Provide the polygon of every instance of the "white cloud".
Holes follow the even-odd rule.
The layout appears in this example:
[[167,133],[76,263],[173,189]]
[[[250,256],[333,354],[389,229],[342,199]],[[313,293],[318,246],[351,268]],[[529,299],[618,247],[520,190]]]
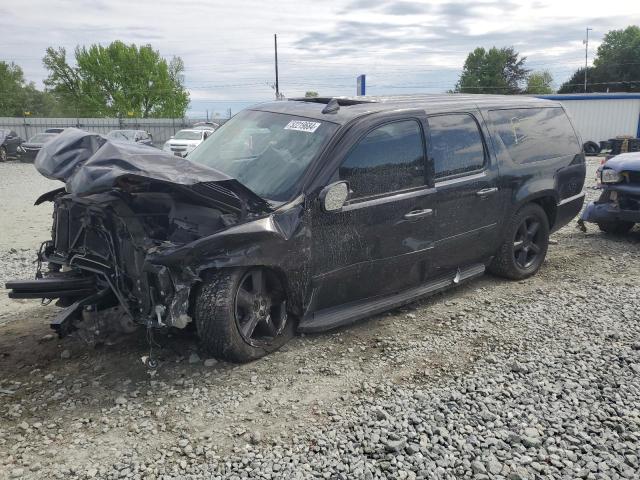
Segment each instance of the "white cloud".
[[47,46],[65,46],[69,52],[78,44],[105,43],[118,39],[128,42],[150,43],[165,56],[180,55],[186,66],[185,81],[191,92],[192,112],[237,110],[252,102],[273,99],[273,33],[278,33],[281,91],[290,96],[302,95],[307,90],[316,90],[325,95],[354,94],[356,74],[368,73],[369,93],[443,92],[452,87],[468,52],[477,46],[513,46],[528,57],[528,66],[534,69],[549,68],[559,84],[583,63],[584,52],[581,40],[586,26],[593,27],[591,56],[606,31],[640,22],[640,13],[633,2],[627,0],[595,1],[537,2],[484,0],[471,3],[454,0],[429,1],[353,0],[348,1],[286,0],[268,2],[253,0],[220,1],[196,0],[185,2],[170,0],[94,0],[82,2],[70,0],[31,0],[28,7],[12,8],[0,6],[0,59],[15,62],[22,66],[28,79],[40,83],[47,74],[40,62]]

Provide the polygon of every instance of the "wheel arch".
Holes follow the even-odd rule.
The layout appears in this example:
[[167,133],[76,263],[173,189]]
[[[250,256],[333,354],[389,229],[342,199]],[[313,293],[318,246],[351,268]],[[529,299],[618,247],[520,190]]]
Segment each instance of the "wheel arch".
[[547,217],[550,230],[552,229],[557,219],[557,202],[558,194],[553,190],[544,190],[523,197],[519,199],[512,213],[512,216],[526,205],[532,203],[539,205],[544,211]]
[[548,220],[549,228],[551,230],[556,222],[557,216],[557,203],[554,197],[546,195],[547,196],[542,196],[531,199],[529,203],[534,203],[539,205],[545,212]]

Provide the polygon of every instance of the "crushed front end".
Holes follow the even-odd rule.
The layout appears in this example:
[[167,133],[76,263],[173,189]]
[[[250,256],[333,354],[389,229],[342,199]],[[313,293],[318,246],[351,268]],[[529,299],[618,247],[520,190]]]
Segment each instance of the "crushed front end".
[[111,192],[82,197],[61,193],[55,196],[52,237],[42,245],[38,260],[39,267],[34,280],[8,282],[9,297],[57,299],[58,305],[67,307],[52,324],[61,336],[79,326],[79,322],[87,322],[95,312],[117,309],[126,318],[126,330],[130,329],[130,322],[156,327],[169,326],[184,328],[189,322],[188,312],[189,290],[197,277],[188,266],[172,271],[168,267],[149,263],[147,255],[170,250],[221,230],[237,222],[237,216],[214,208],[177,201],[175,195],[161,192],[139,192],[134,194],[115,189]]
[[[581,221],[595,223],[605,228],[618,225],[626,230],[636,223],[640,223],[640,153],[627,153],[614,157],[602,165],[597,171],[598,184],[602,191],[599,199],[588,204],[581,216]],[[617,231],[623,231],[619,227]]]
[[[10,298],[39,298],[46,301],[56,300],[56,304],[64,308],[51,324],[61,337],[75,330],[89,343],[99,343],[112,334],[131,332],[136,326],[185,328],[190,322],[189,297],[191,289],[197,280],[197,264],[161,265],[152,260],[202,240],[230,227],[264,214],[267,204],[233,180],[213,170],[192,165],[188,162],[147,147],[114,145],[92,137],[84,131],[61,134],[36,162],[36,167],[48,177],[65,181],[66,187],[45,194],[35,203],[54,202],[52,237],[43,243],[38,255],[35,279],[6,282]],[[78,146],[75,155],[68,155],[73,146]]]

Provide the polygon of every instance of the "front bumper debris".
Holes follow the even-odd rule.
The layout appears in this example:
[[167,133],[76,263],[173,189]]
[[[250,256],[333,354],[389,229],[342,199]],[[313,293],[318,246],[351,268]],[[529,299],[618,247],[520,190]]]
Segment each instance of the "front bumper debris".
[[94,276],[84,276],[59,274],[33,280],[17,280],[6,282],[6,288],[10,290],[8,293],[9,298],[22,298],[29,299],[38,298],[55,299],[63,297],[80,297],[90,295],[96,291],[96,280]]
[[624,185],[606,186],[599,199],[589,203],[579,219],[583,222],[599,223],[626,222],[640,223],[640,186]]

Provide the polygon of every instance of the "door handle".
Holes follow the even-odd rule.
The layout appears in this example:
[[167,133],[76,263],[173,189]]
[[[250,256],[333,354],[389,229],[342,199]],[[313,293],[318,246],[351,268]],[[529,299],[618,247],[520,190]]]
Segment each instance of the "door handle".
[[433,210],[431,209],[423,209],[419,210],[413,210],[403,215],[403,218],[410,221],[419,219],[429,217],[433,215]]
[[482,198],[486,197],[497,192],[499,188],[495,187],[491,187],[493,188],[488,188],[482,189],[476,192],[476,195]]

